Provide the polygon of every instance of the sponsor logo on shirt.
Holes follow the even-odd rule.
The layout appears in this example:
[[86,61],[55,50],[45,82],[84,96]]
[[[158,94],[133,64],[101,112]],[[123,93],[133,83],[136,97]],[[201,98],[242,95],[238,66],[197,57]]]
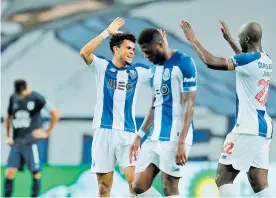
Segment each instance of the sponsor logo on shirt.
[[182,81],[187,82],[195,82],[196,80],[196,78],[194,77],[190,77],[192,78],[184,78],[184,80]]
[[168,95],[169,91],[169,89],[167,85],[166,84],[162,84],[160,88],[155,88],[155,95],[159,95],[162,94],[163,96]]
[[116,89],[124,91],[127,90],[125,91],[131,92],[133,89],[133,84],[131,82],[123,81],[119,81],[110,79],[108,82],[107,88],[108,87],[110,89]]
[[267,69],[272,69],[272,64],[268,64],[260,62],[258,62],[258,68]]

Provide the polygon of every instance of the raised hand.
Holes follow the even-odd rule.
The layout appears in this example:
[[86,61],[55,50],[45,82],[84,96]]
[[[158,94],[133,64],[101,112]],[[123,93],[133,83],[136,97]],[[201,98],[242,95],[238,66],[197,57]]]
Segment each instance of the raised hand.
[[106,29],[109,34],[116,34],[121,33],[123,32],[119,31],[119,28],[125,24],[125,20],[123,18],[117,17],[108,27],[107,29]]
[[168,42],[167,38],[166,33],[165,31],[161,29],[157,29],[158,31],[161,35],[163,39],[165,44],[168,46],[169,45]]
[[225,40],[229,41],[231,38],[230,32],[227,26],[224,21],[220,20],[218,21],[220,22],[222,26],[221,29],[223,36],[225,39]]
[[184,33],[184,34],[186,37],[190,42],[194,42],[196,39],[195,35],[192,28],[191,29],[191,25],[187,22],[183,20],[180,22],[180,27],[181,27]]

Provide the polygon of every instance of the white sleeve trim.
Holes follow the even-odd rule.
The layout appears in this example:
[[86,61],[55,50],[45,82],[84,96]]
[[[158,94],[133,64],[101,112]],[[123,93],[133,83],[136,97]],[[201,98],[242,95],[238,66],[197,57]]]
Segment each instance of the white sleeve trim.
[[182,92],[192,92],[196,91],[197,87],[198,86],[195,86],[191,87],[184,87],[182,90]]

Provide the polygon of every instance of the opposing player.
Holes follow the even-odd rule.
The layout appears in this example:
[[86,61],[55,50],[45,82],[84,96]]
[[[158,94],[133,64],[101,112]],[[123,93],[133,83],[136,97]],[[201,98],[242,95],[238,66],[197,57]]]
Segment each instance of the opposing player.
[[[99,194],[102,197],[109,197],[112,185],[114,167],[116,162],[122,167],[127,180],[129,184],[129,188],[131,196],[134,194],[132,188],[132,183],[134,175],[135,163],[130,163],[128,157],[129,147],[135,135],[136,130],[135,115],[135,110],[137,90],[142,83],[149,82],[150,73],[148,67],[142,64],[132,64],[132,60],[135,52],[135,44],[136,40],[135,36],[129,33],[123,33],[117,30],[126,22],[121,18],[116,18],[102,33],[93,39],[84,46],[80,53],[85,62],[91,68],[95,75],[97,87],[97,98],[93,124],[94,134],[92,146],[92,162],[91,171],[97,174]],[[107,38],[111,33],[112,36],[110,42],[110,48],[113,54],[113,60],[108,60],[104,59],[97,56],[93,53],[103,40]],[[148,197],[153,195],[149,192]]]
[[[36,197],[39,195],[40,181],[41,175],[38,148],[37,143],[40,139],[47,138],[50,134],[59,117],[57,110],[50,105],[43,96],[36,92],[31,90],[27,85],[26,81],[19,79],[14,82],[15,92],[10,96],[8,110],[4,121],[6,130],[6,142],[11,148],[8,158],[5,183],[5,197],[11,197],[13,190],[13,180],[15,177],[17,170],[22,167],[22,165],[26,164],[32,173],[33,177],[32,197]],[[45,130],[41,128],[41,109],[46,109],[51,115],[51,119],[48,128]],[[13,137],[11,137],[10,132],[11,126],[13,130]]]
[[179,195],[178,186],[179,180],[182,176],[183,165],[187,162],[188,154],[192,144],[193,134],[193,129],[192,122],[194,110],[197,82],[197,78],[196,67],[192,58],[178,51],[174,51],[168,47],[165,34],[161,35],[157,29],[146,28],[142,31],[139,36],[138,42],[146,58],[154,64],[151,68],[151,77],[150,81],[153,91],[153,102],[148,114],[139,130],[135,139],[131,146],[129,156],[131,162],[133,156],[137,157],[139,146],[140,148],[141,138],[148,132],[153,125],[153,130],[148,136],[147,140],[142,144],[137,163],[135,173],[135,177],[133,185],[134,190],[138,195],[143,196],[145,191],[150,188],[155,177],[161,170],[162,174],[163,189],[165,196]]
[[266,110],[266,103],[268,96],[268,91],[270,79],[272,72],[272,61],[270,57],[262,51],[261,38],[262,40],[262,30],[260,25],[254,22],[247,23],[241,27],[239,37],[240,47],[235,44],[225,24],[222,22],[222,31],[226,39],[232,47],[234,51],[238,54],[228,59],[224,58],[215,57],[202,46],[196,38],[192,29],[188,22],[182,21],[181,26],[185,35],[200,57],[209,68],[220,70],[236,70],[236,115],[237,117],[236,124],[232,131],[227,135],[219,161],[216,181],[221,197],[237,197],[235,189],[232,184],[236,177],[240,171],[247,171],[248,179],[255,193],[261,197],[271,197],[267,179],[269,164],[269,147],[272,136],[272,120]]

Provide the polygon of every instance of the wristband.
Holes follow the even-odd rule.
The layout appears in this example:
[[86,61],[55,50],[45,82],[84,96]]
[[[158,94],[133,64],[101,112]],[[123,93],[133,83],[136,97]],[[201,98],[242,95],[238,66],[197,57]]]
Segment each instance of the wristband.
[[99,35],[104,39],[105,39],[110,35],[107,30],[105,30]]
[[141,129],[140,128],[136,134],[142,138],[147,134]]

